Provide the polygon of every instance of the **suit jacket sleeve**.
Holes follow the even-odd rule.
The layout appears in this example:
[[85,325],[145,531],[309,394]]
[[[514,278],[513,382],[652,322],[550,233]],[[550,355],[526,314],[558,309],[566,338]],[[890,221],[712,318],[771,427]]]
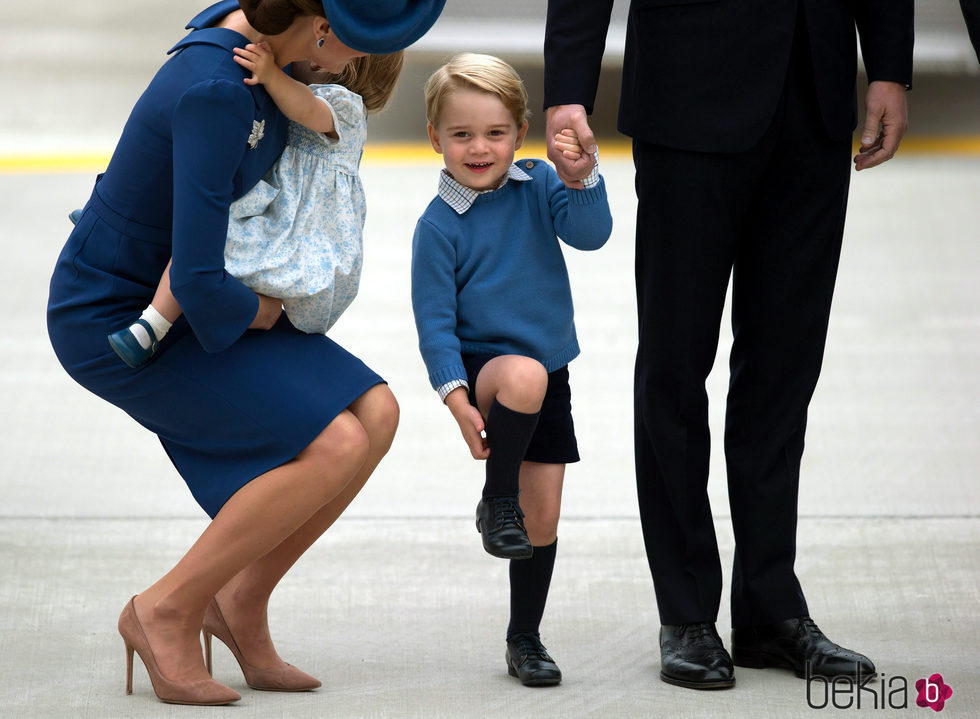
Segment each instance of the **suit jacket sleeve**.
[[980,61],[980,0],[960,0],[961,9],[971,42],[977,54],[978,61]]
[[613,4],[613,0],[548,0],[548,7],[544,50],[545,68],[544,107],[566,104],[582,104],[590,114],[594,106],[602,57]]
[[913,24],[914,0],[859,0],[855,4],[855,18],[859,33],[863,58],[869,81],[893,81],[912,87],[912,56],[914,36]]

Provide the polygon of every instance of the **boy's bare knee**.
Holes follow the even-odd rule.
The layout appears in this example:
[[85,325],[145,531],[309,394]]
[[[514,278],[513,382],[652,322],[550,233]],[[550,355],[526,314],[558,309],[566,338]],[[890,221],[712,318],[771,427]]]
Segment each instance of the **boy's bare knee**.
[[518,356],[509,357],[505,372],[503,372],[497,397],[498,401],[511,409],[522,412],[535,412],[539,410],[548,386],[548,372],[540,362],[530,358]]
[[534,547],[548,546],[556,541],[558,524],[557,517],[550,520],[542,520],[538,522],[533,521],[529,522],[527,515],[525,518],[525,525],[530,542]]

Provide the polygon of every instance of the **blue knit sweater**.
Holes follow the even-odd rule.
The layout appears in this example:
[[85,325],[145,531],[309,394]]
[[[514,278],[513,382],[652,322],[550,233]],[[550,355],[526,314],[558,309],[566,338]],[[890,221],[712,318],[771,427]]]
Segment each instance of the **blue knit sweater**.
[[517,165],[533,178],[522,182],[508,180],[501,188],[478,196],[471,207],[461,216],[437,195],[419,219],[413,241],[412,272],[412,299],[421,353],[434,389],[454,380],[466,378],[461,353],[518,354],[539,360],[549,372],[563,367],[579,353],[568,274],[558,239],[580,250],[596,250],[605,244],[613,227],[603,179],[591,189],[568,190],[551,167],[541,160],[521,160]]

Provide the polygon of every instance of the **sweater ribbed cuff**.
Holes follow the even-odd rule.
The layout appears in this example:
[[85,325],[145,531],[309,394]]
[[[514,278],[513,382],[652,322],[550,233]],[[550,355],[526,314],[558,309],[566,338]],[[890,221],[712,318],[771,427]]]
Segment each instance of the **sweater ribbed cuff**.
[[465,382],[467,377],[465,368],[460,361],[459,364],[441,368],[429,373],[429,380],[432,388],[438,391],[440,387],[455,380],[461,380]]
[[581,205],[591,205],[606,201],[607,195],[604,180],[600,174],[596,185],[582,189],[568,189],[567,194],[568,200],[570,204]]

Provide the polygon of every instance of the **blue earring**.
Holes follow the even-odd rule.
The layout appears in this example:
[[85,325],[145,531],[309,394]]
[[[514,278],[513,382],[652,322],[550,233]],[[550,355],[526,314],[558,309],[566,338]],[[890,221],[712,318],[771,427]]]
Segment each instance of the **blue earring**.
[[324,46],[325,42],[325,38],[321,37],[317,40],[317,44],[316,42],[318,48],[322,48]]

